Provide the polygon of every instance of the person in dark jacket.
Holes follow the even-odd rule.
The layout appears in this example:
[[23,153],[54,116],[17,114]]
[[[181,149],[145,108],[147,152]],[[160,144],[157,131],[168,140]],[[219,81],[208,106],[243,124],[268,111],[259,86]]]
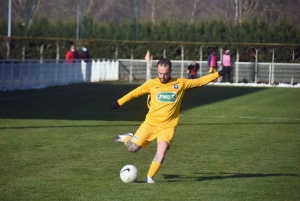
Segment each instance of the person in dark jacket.
[[194,61],[187,67],[188,73],[188,77],[189,79],[193,79],[197,78],[197,72],[199,69],[199,65],[200,64],[196,63],[196,61]]
[[87,48],[84,46],[82,46],[81,51],[80,49],[79,53],[83,58],[85,62],[88,62],[89,61],[91,57],[89,52]]

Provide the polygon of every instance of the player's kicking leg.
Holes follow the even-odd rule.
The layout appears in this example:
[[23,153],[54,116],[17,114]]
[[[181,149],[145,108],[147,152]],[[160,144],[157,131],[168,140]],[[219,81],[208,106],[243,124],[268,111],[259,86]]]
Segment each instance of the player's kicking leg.
[[126,137],[131,136],[132,138],[133,134],[134,133],[128,133],[119,135],[115,138],[115,142],[124,142],[126,138]]
[[133,133],[128,133],[119,135],[115,138],[115,142],[123,142],[125,145],[128,151],[132,152],[136,152],[141,149],[141,146],[138,145],[131,141],[132,137],[133,137]]

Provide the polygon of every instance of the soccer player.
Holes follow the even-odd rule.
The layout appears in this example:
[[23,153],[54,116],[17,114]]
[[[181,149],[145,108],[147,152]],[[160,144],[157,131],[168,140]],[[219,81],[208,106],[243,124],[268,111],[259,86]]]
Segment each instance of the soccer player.
[[172,67],[171,60],[164,58],[159,60],[157,64],[158,78],[148,80],[142,85],[133,90],[118,100],[116,101],[112,101],[110,105],[111,109],[116,109],[133,99],[143,95],[148,95],[147,103],[149,110],[144,121],[138,129],[135,134],[127,133],[116,137],[115,142],[124,142],[124,143],[129,152],[136,152],[142,148],[144,148],[152,142],[152,141],[157,140],[157,150],[149,169],[145,183],[155,183],[153,178],[159,169],[164,160],[165,156],[171,145],[179,119],[180,113],[180,109],[184,94],[187,89],[203,86],[225,74],[227,68],[224,68],[220,71],[197,79],[177,78],[171,78]]

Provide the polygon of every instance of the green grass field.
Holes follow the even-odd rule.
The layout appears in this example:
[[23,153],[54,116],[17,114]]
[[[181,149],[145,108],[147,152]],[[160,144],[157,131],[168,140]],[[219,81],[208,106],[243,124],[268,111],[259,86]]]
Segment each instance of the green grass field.
[[[134,132],[142,122],[147,111],[145,97],[138,98],[116,110],[109,110],[110,101],[117,99],[140,84],[135,84],[105,82],[99,83],[52,87],[46,89],[0,92],[0,201],[10,201],[96,200],[217,200],[300,200],[300,90],[287,88],[259,88],[207,86],[187,91],[183,102],[181,117],[173,144],[161,168],[155,178],[157,184],[142,184],[156,149],[156,142],[136,153],[129,153],[122,144],[114,142],[115,136],[122,133]],[[125,164],[132,164],[138,167],[140,174],[139,182],[127,184],[122,182],[119,177],[119,171]]]

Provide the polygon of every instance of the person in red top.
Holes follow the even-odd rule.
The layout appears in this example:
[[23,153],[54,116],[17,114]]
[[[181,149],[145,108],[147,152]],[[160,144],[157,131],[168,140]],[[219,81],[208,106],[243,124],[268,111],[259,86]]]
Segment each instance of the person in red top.
[[188,78],[193,79],[197,78],[197,72],[199,69],[199,64],[195,62],[197,61],[194,61],[187,67],[188,71]]
[[72,62],[74,62],[72,63],[76,62],[76,59],[80,59],[83,58],[76,50],[76,46],[74,45],[73,44],[67,52],[65,56],[66,63],[68,63],[68,64]]

